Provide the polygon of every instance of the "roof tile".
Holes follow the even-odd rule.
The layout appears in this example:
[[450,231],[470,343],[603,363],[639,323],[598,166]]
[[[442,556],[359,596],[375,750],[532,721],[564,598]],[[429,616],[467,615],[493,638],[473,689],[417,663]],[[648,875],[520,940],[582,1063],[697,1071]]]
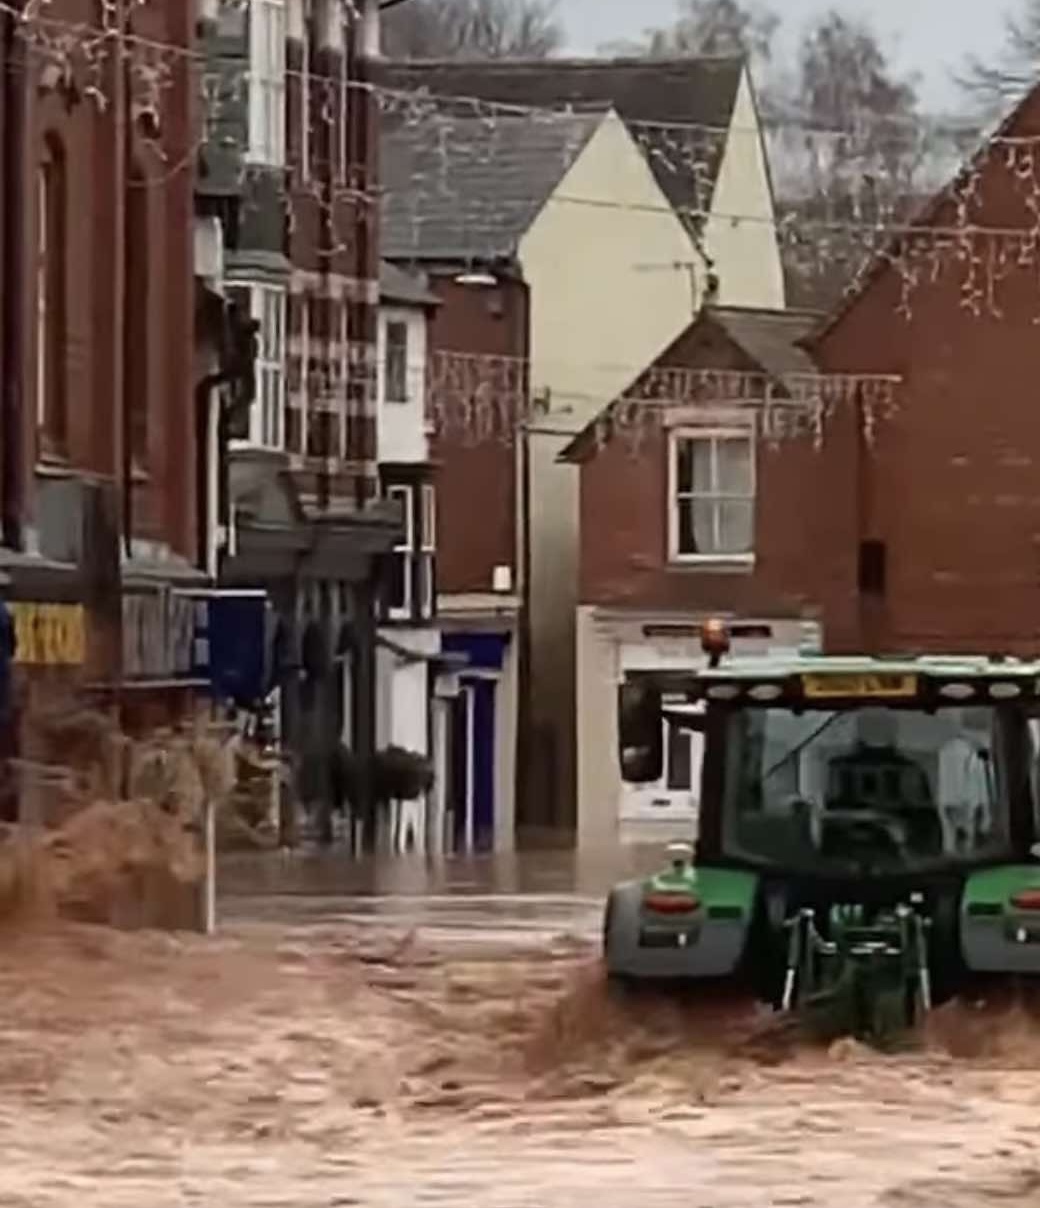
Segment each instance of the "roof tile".
[[[432,61],[384,62],[380,67],[379,81],[385,89],[411,93],[424,90],[439,98],[474,98],[502,105],[551,109],[570,107],[576,111],[614,107],[643,150],[663,193],[677,210],[708,211],[744,66],[740,57],[658,59],[630,58],[469,61]],[[440,112],[451,111],[447,101],[438,102]]]

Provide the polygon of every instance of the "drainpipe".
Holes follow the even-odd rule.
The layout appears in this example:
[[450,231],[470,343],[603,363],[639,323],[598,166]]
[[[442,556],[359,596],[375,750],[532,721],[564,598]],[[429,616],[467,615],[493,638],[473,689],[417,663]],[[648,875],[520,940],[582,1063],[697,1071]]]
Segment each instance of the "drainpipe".
[[530,622],[531,538],[530,508],[531,500],[531,427],[529,362],[530,344],[530,319],[529,290],[519,275],[510,281],[510,290],[519,292],[514,322],[516,327],[512,354],[523,356],[524,376],[521,414],[515,418],[514,428],[517,445],[516,469],[517,479],[515,490],[518,510],[518,556],[517,585],[520,602],[518,642],[517,763],[514,810],[514,833],[518,823],[530,824],[535,819],[531,801],[532,779],[529,771],[533,757],[530,678],[531,643]]
[[4,545],[17,551],[23,548],[22,506],[24,461],[24,365],[23,358],[24,328],[26,216],[25,179],[27,60],[24,40],[19,35],[25,0],[16,0],[5,9],[3,32],[3,163],[4,183],[2,250],[4,282],[2,369],[4,378],[2,412],[2,532]]
[[[124,1],[119,17],[119,52],[116,73],[119,82],[114,113],[117,152],[115,157],[117,233],[116,276],[117,305],[114,309],[117,388],[112,393],[119,411],[119,424],[115,426],[121,441],[119,466],[121,474],[124,546],[126,559],[132,558],[134,509],[133,490],[133,402],[130,398],[132,351],[127,335],[131,328],[131,308],[135,302],[128,287],[128,267],[130,224],[130,208],[127,203],[127,190],[132,177],[131,81],[129,56],[123,53],[130,30],[131,14],[130,4]],[[146,400],[137,400],[137,405],[146,405]],[[136,254],[145,254],[146,249],[138,249]]]
[[[376,610],[378,606],[376,567],[373,562],[363,584],[358,584],[358,617],[354,689],[355,710],[354,725],[355,747],[361,772],[358,794],[368,842],[374,839],[375,804],[371,772],[376,751]],[[355,28],[353,77],[359,86],[355,104],[348,105],[348,112],[358,115],[348,143],[354,164],[362,166],[359,184],[370,195],[376,184],[375,156],[378,145],[375,126],[376,102],[366,86],[374,80],[374,65],[380,54],[380,20],[378,0],[362,0],[360,7],[360,26]],[[377,235],[378,208],[374,202],[366,207],[355,234],[353,275],[358,282],[378,278],[378,266],[371,263]],[[368,296],[356,302],[362,314],[356,339],[367,347],[375,324],[375,303]],[[369,404],[358,430],[360,435],[376,422],[369,387],[371,365],[366,361],[356,369],[365,376],[361,396]],[[356,475],[355,502],[360,511],[368,502],[367,474]],[[378,454],[359,439],[348,446],[348,456],[362,462],[366,452],[377,458]]]

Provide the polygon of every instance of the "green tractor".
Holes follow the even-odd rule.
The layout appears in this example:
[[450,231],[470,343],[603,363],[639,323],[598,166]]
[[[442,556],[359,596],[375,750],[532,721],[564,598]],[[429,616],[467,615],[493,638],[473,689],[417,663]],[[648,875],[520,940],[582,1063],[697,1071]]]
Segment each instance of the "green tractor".
[[623,984],[677,982],[739,986],[779,1011],[824,1013],[838,1031],[877,1042],[919,1022],[925,1012],[979,980],[1040,975],[1040,816],[1036,781],[1040,664],[997,658],[853,658],[820,656],[729,659],[726,630],[717,623],[704,627],[708,667],[689,673],[640,673],[627,677],[620,689],[620,761],[624,780],[644,784],[661,778],[665,727],[699,730],[704,743],[697,843],[670,845],[668,866],[653,876],[614,886],[604,910],[604,954],[608,976]]

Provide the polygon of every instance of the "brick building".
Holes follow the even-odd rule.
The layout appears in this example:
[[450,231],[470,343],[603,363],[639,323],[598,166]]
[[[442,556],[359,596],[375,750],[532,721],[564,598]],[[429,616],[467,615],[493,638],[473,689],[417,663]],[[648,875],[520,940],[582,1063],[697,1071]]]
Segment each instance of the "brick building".
[[374,739],[375,620],[383,566],[398,538],[402,520],[394,504],[380,499],[376,442],[376,332],[379,297],[378,208],[372,204],[377,180],[376,97],[366,85],[378,47],[379,19],[377,0],[347,7],[335,0],[252,0],[245,4],[213,3],[205,27],[207,138],[201,156],[198,201],[199,216],[218,219],[223,236],[224,291],[257,324],[256,395],[251,407],[235,416],[228,430],[229,483],[220,576],[224,584],[267,588],[279,617],[276,683],[283,729],[297,749],[342,738],[361,755],[372,751]]
[[[526,779],[518,817],[529,827],[565,833],[574,828],[575,744],[575,641],[579,532],[578,474],[557,456],[565,444],[686,326],[706,297],[731,305],[783,306],[783,270],[775,233],[773,199],[750,76],[740,58],[391,61],[381,71],[395,95],[384,112],[385,230],[395,234],[383,253],[427,263],[433,247],[477,268],[507,264],[528,289],[528,389],[536,405],[526,429],[523,533],[526,649],[522,765]],[[457,352],[471,347],[460,328]]]
[[[46,683],[121,683],[141,690],[123,699],[140,702],[157,693],[171,705],[171,688],[192,682],[191,603],[176,591],[203,584],[196,510],[196,454],[193,367],[195,308],[192,237],[193,153],[196,137],[196,102],[192,63],[195,29],[191,5],[158,2],[111,9],[112,37],[94,37],[84,30],[82,5],[58,0],[21,18],[9,9],[3,19],[3,104],[0,119],[4,161],[2,335],[0,350],[4,386],[0,467],[3,525],[0,561],[19,626],[19,661],[39,670],[25,681],[32,695]],[[42,665],[64,669],[57,681]]]
[[[699,665],[698,622],[707,615],[725,615],[735,628],[735,652],[822,646],[826,651],[1035,653],[1038,647],[1040,514],[1034,463],[1040,425],[1023,389],[1036,375],[1035,320],[1040,311],[1030,205],[1040,184],[1014,157],[1040,134],[1040,94],[1035,93],[1008,119],[999,136],[920,216],[916,236],[893,244],[839,309],[823,319],[807,314],[710,309],[662,354],[625,397],[584,431],[565,453],[580,465],[582,512],[581,604],[578,617],[579,839],[585,845],[672,834],[696,819],[698,753],[694,734],[668,733],[666,771],[659,786],[622,785],[616,762],[616,684],[627,672]],[[796,399],[804,385],[800,425],[771,442],[769,413]],[[967,223],[963,256],[951,251],[949,230]]]

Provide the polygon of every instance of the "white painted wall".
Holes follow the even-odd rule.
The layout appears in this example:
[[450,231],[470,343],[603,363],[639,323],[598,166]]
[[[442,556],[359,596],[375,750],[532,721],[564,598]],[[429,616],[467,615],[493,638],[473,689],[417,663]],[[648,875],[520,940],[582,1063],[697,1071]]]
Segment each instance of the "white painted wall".
[[[399,306],[381,306],[379,312],[378,335],[378,415],[377,424],[378,460],[384,463],[420,463],[428,460],[428,441],[425,414],[425,382],[427,347],[427,317],[424,309]],[[387,323],[404,322],[408,329],[407,402],[387,401],[385,390],[385,364]]]
[[745,70],[738,90],[731,125],[714,190],[711,215],[705,229],[705,248],[715,264],[719,280],[718,301],[720,305],[782,309],[785,305],[784,276],[775,225],[775,211],[764,144],[749,73]]
[[[378,749],[393,744],[424,755],[429,754],[428,709],[430,687],[427,661],[407,662],[381,644],[376,651],[376,741]],[[440,631],[435,629],[395,629],[382,630],[382,636],[399,647],[428,657],[440,651]]]
[[655,180],[645,158],[621,120],[613,113],[606,116],[520,242],[519,256],[531,296],[531,380],[534,391],[547,387],[552,391],[554,413],[579,426],[621,391],[690,320],[697,306],[684,264],[694,259],[690,239]]
[[[699,759],[696,766],[691,792],[670,791],[662,785],[634,786],[622,782],[618,760],[617,689],[627,670],[696,670],[706,663],[697,637],[646,639],[642,634],[642,626],[662,620],[696,626],[702,618],[695,616],[668,616],[634,613],[621,617],[604,613],[593,606],[582,606],[577,610],[576,637],[578,741],[578,845],[585,850],[614,848],[618,843],[629,844],[665,842],[675,838],[692,838],[696,833],[699,792]],[[812,622],[779,619],[764,621],[772,627],[771,639],[734,639],[732,658],[773,654],[793,656],[808,643],[818,642],[818,631]],[[745,618],[760,623],[762,618]]]
[[517,636],[515,632],[506,654],[499,679],[496,703],[496,806],[494,847],[496,852],[513,852],[515,845],[515,829],[518,717],[519,691]]
[[[610,113],[595,132],[521,242],[519,252],[531,299],[531,383],[534,391],[549,390],[551,408],[531,433],[530,600],[532,701],[535,726],[555,742],[556,800],[562,809],[574,802],[574,619],[577,600],[578,481],[576,468],[556,463],[556,456],[572,435],[625,388],[690,321],[699,301],[687,266],[696,257],[690,239],[655,180],[645,158],[618,117]],[[554,792],[552,786],[536,781],[535,792]]]

